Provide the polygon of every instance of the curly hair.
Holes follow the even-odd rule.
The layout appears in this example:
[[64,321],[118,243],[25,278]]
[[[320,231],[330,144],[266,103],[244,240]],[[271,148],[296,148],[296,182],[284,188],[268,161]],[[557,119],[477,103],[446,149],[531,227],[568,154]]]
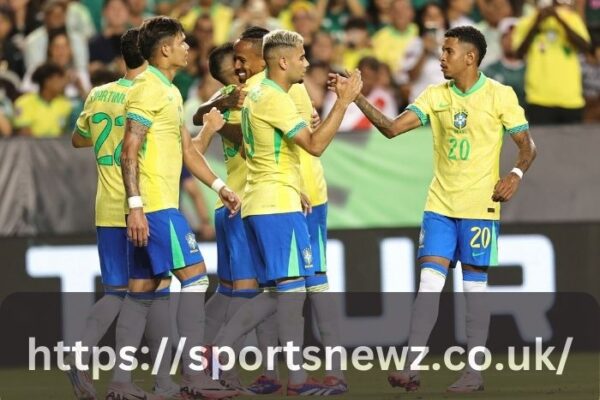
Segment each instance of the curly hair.
[[487,44],[483,35],[480,31],[473,27],[469,26],[460,26],[451,29],[446,32],[445,35],[446,38],[455,38],[462,42],[472,44],[477,49],[478,57],[478,67],[481,63],[481,62],[485,56],[487,48]]

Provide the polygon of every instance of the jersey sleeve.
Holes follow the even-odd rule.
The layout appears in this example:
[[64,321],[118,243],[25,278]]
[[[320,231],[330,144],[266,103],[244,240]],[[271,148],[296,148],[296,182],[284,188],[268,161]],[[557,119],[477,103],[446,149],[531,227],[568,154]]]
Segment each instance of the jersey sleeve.
[[588,43],[590,43],[590,36],[587,28],[584,21],[576,12],[569,10],[564,10],[560,8],[557,11],[559,15],[575,33]]
[[430,99],[433,86],[429,86],[419,95],[415,101],[407,106],[405,110],[410,110],[416,114],[421,122],[421,125],[424,126],[428,123],[431,112],[431,103]]
[[528,121],[526,119],[524,109],[520,106],[516,95],[513,89],[508,86],[502,86],[502,90],[500,92],[499,108],[498,113],[506,133],[513,135],[525,131],[529,129]]
[[125,108],[127,118],[137,122],[149,128],[151,127],[155,117],[159,110],[160,102],[156,100],[158,95],[152,87],[153,86],[143,81],[132,86],[128,93]]
[[76,122],[75,127],[76,130],[79,135],[85,138],[91,138],[91,132],[89,123],[90,113],[90,99],[94,97],[95,90],[92,90],[89,94],[85,101],[83,109],[79,115]]
[[284,138],[291,139],[300,131],[309,126],[299,113],[291,97],[287,94],[281,94],[273,97],[267,122],[275,128],[283,132]]

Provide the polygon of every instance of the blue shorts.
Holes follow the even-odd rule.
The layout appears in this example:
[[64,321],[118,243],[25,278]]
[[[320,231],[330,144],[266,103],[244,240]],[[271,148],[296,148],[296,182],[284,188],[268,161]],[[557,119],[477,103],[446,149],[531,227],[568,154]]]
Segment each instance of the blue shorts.
[[306,217],[311,244],[315,273],[327,271],[326,260],[327,228],[327,212],[328,208],[327,203],[325,203],[312,208],[312,213],[308,214]]
[[127,287],[128,281],[127,248],[128,244],[126,228],[116,227],[96,227],[97,235],[98,250],[100,262],[102,281],[104,286],[123,287]]
[[437,256],[449,259],[452,263],[459,261],[464,264],[481,267],[494,266],[498,264],[498,247],[499,221],[495,220],[471,219],[460,219],[447,217],[427,210],[424,214],[419,241],[418,257],[429,256]]
[[259,282],[264,285],[271,281],[287,278],[301,277],[314,275],[313,259],[305,216],[300,212],[248,216],[243,219],[252,261],[257,273]]
[[230,212],[225,206],[215,210],[215,225],[218,256],[217,273],[220,279],[231,281],[246,279],[256,279],[257,275],[252,262],[245,231],[244,225],[240,213],[230,219]]
[[154,277],[167,277],[170,271],[203,262],[203,258],[194,234],[189,225],[179,210],[173,208],[154,212],[146,213],[150,234],[147,247],[135,247],[132,242],[128,240],[128,255],[129,277],[133,279],[148,279]]

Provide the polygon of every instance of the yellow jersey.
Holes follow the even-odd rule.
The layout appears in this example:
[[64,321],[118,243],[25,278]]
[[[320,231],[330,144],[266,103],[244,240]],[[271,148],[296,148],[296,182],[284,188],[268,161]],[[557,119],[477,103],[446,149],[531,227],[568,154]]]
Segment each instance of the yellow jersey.
[[[578,51],[571,43],[564,28],[556,18],[548,16],[539,26],[539,31],[536,35],[526,55],[525,89],[526,101],[532,104],[549,107],[557,107],[573,109],[585,106],[582,89],[582,74]],[[579,36],[589,43],[590,37],[584,22],[577,12],[568,7],[560,6],[555,9],[562,20]],[[523,17],[516,26],[513,33],[513,49],[519,47],[535,22],[539,11],[536,11],[530,15]]]
[[260,85],[253,87],[246,97],[242,111],[242,129],[245,147],[247,169],[247,180],[242,208],[242,217],[255,215],[274,214],[301,211],[300,195],[301,185],[299,148],[293,141],[294,136],[308,125],[299,113],[290,95],[272,80],[265,78]]
[[[240,154],[240,145],[237,145],[221,136],[222,141],[227,178],[226,180],[227,186],[237,194],[242,201],[246,182],[246,160]],[[235,124],[241,124],[241,110],[228,110],[224,112],[224,118],[228,123]],[[257,85],[266,77],[264,71],[249,78],[246,82],[246,91]],[[223,207],[223,204],[219,197],[215,208]]]
[[183,104],[180,92],[165,75],[153,66],[149,66],[146,71],[137,76],[127,96],[125,108],[127,118],[142,124],[149,128],[138,158],[139,164],[139,186],[144,205],[144,212],[150,212],[179,207],[179,194],[182,159],[181,127],[183,123]]
[[[313,206],[317,206],[327,202],[327,187],[320,158],[312,155],[299,147],[301,175],[301,191],[308,196]],[[304,120],[309,127],[311,123],[313,109],[312,102],[304,84],[293,84],[288,92],[303,120]]]
[[386,26],[377,31],[373,37],[372,41],[375,57],[389,66],[392,72],[400,70],[403,58],[408,45],[415,37],[418,37],[418,29],[415,23],[411,23],[402,33],[392,26]]
[[499,178],[499,159],[504,133],[515,134],[528,130],[528,122],[512,88],[491,79],[480,73],[479,79],[474,86],[465,93],[461,92],[452,81],[436,85],[430,85],[407,109],[416,113],[423,125],[430,123],[433,134],[434,160],[434,175],[429,191],[425,209],[453,218],[498,220],[500,216],[500,204],[491,200],[494,188]]
[[15,102],[15,115],[14,124],[16,128],[30,127],[33,137],[56,137],[60,136],[66,132],[67,126],[72,109],[71,102],[64,96],[58,96],[49,102],[45,100],[37,93],[28,93],[19,97]]
[[97,163],[98,181],[95,210],[96,216],[96,226],[111,227],[125,227],[126,201],[126,196],[120,166],[120,157],[122,149],[125,125],[125,103],[127,92],[134,82],[124,79],[119,80],[94,88],[87,97],[82,111],[77,120],[76,129],[79,135],[92,140]]

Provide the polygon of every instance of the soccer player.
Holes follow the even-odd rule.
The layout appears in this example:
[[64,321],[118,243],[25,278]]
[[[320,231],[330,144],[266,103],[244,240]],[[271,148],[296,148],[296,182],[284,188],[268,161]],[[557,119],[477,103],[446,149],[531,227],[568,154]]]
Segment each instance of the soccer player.
[[[149,64],[148,69],[138,76],[128,94],[125,106],[126,115],[125,134],[121,156],[121,166],[128,206],[127,225],[129,264],[129,278],[128,291],[117,322],[117,347],[119,351],[125,346],[139,346],[154,293],[168,290],[170,271],[182,282],[177,314],[177,324],[180,337],[185,340],[182,353],[183,371],[182,394],[194,398],[201,396],[220,398],[236,395],[236,391],[229,391],[202,372],[194,372],[190,348],[202,344],[204,323],[204,297],[208,284],[204,262],[193,233],[179,210],[179,176],[183,162],[193,175],[216,191],[225,205],[235,214],[239,208],[239,199],[211,170],[203,156],[196,151],[183,124],[181,95],[171,81],[178,69],[186,65],[188,47],[182,27],[178,21],[167,17],[155,17],[145,21],[140,30],[138,43],[142,54]],[[131,372],[116,367],[106,399],[127,398],[142,398],[149,396],[131,382]],[[223,124],[222,116],[215,108],[204,119],[204,130],[218,130]],[[164,326],[169,324],[168,304],[164,304],[164,311],[156,313],[164,317]],[[123,362],[120,356],[116,362]]]
[[[518,189],[524,174],[531,165],[536,155],[536,148],[530,135],[527,121],[513,89],[488,78],[478,70],[486,51],[486,41],[476,28],[463,26],[446,31],[440,59],[442,72],[449,81],[442,84],[429,86],[406,110],[394,119],[389,119],[360,96],[356,103],[369,119],[386,137],[391,138],[429,123],[434,135],[434,177],[430,187],[420,234],[418,260],[421,269],[419,290],[412,311],[409,346],[425,346],[437,319],[440,295],[450,266],[459,260],[462,265],[463,289],[465,293],[467,309],[466,325],[468,348],[485,345],[488,333],[489,317],[481,295],[487,288],[488,267],[497,265],[497,243],[501,202],[509,201]],[[504,133],[508,133],[519,148],[519,156],[514,168],[500,179],[499,172],[499,157]],[[467,392],[483,390],[483,380],[480,373],[468,367],[448,391]],[[390,374],[388,380],[392,386],[402,387],[409,391],[417,390],[420,386],[419,373],[406,367],[404,371]],[[344,78],[332,77],[330,84]],[[411,353],[410,363],[416,356]]]
[[[242,109],[242,127],[248,172],[242,212],[253,263],[257,268],[259,279],[263,282],[275,282],[277,295],[277,321],[279,341],[284,345],[291,342],[300,347],[303,341],[303,323],[302,312],[306,289],[306,278],[315,274],[307,224],[301,206],[301,181],[299,148],[303,149],[315,156],[320,156],[334,137],[347,106],[356,98],[362,85],[359,72],[354,72],[349,80],[342,82],[338,87],[338,98],[331,113],[315,131],[311,132],[307,122],[302,118],[289,92],[293,85],[302,81],[308,62],[305,57],[302,37],[295,32],[276,30],[263,37],[263,55],[267,68],[265,77],[260,84],[250,88]],[[287,395],[305,395],[321,390],[322,386],[309,383],[304,371],[289,371]],[[299,354],[295,354],[294,363],[299,364]]]
[[[81,338],[84,346],[96,346],[118,314],[127,292],[128,278],[127,255],[127,239],[125,219],[125,194],[120,167],[120,157],[124,132],[124,115],[126,97],[135,77],[145,70],[147,65],[137,46],[139,29],[134,28],[127,31],[121,38],[121,51],[126,67],[126,73],[124,77],[116,81],[95,88],[89,95],[72,136],[73,147],[94,147],[99,180],[96,198],[96,222],[101,273],[106,295],[95,304],[88,318]],[[96,399],[96,393],[88,374],[76,368],[75,360],[70,360],[71,368],[68,374],[78,399]],[[173,383],[168,373],[157,374],[155,391],[162,394],[166,393],[179,392],[179,387]],[[145,333],[154,353],[158,347],[161,338],[151,323]],[[82,365],[88,365],[91,352],[84,353]]]

